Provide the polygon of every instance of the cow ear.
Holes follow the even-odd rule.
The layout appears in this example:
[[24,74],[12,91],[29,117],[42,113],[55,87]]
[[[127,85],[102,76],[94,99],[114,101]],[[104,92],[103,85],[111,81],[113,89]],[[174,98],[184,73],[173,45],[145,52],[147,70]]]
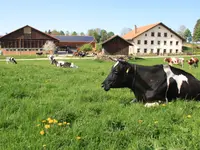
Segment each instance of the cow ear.
[[128,74],[130,69],[131,68],[127,68],[126,73]]

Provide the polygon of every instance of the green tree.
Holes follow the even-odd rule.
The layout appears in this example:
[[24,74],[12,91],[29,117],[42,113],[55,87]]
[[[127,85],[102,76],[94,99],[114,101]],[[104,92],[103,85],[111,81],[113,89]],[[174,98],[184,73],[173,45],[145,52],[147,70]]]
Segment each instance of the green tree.
[[108,35],[107,33],[108,38],[109,38],[115,35],[114,32],[108,32]]
[[102,49],[102,44],[101,43],[97,43],[96,45],[96,49],[97,51],[101,51]]
[[93,49],[91,44],[85,44],[81,46],[80,49],[80,50],[85,52],[88,51],[92,51],[92,49]]
[[66,36],[69,36],[70,34],[69,30],[68,32],[67,30],[65,33]]
[[54,29],[51,33],[53,35],[60,35],[60,32]]
[[196,24],[194,28],[193,37],[193,41],[195,42],[200,41],[200,19],[198,19]]
[[100,42],[102,42],[108,39],[107,31],[103,29],[103,30],[100,31]]
[[82,32],[79,34],[82,36],[86,35]]
[[180,36],[184,38],[184,34],[186,30],[186,27],[183,25],[181,25],[178,30],[177,32]]
[[76,31],[73,31],[71,35],[73,36],[77,36],[78,35]]
[[61,29],[60,34],[61,35],[65,35],[65,34]]
[[191,42],[191,36],[192,38],[191,31],[187,28],[184,33],[183,35],[185,39],[187,39],[188,42]]

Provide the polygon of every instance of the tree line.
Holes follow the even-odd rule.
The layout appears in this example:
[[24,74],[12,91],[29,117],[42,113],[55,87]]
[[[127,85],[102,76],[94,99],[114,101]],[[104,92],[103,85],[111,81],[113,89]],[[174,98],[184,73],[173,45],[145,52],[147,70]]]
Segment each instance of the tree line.
[[110,31],[106,31],[105,29],[95,28],[97,29],[89,29],[86,34],[83,32],[78,33],[75,31],[71,32],[71,33],[68,31],[65,32],[61,30],[60,31],[55,29],[51,31],[52,30],[48,30],[48,32],[46,29],[45,33],[52,35],[58,35],[73,36],[79,36],[77,35],[83,36],[87,35],[88,36],[93,36],[97,42],[98,43],[104,42],[106,40],[115,35],[114,32]]

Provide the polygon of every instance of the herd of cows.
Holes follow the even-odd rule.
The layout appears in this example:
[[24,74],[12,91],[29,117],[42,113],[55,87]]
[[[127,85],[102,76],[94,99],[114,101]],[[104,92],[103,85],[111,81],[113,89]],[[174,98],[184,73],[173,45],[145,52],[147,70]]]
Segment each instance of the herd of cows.
[[[165,58],[163,62],[167,62],[170,64],[163,64],[151,66],[146,66],[134,64],[129,63],[123,59],[117,59],[109,58],[116,62],[112,67],[110,72],[106,79],[102,82],[102,86],[106,92],[113,88],[128,88],[132,90],[135,96],[134,102],[141,102],[146,104],[146,106],[149,106],[149,103],[153,103],[157,105],[159,103],[167,103],[178,98],[182,99],[191,100],[200,100],[200,81],[191,74],[179,68],[173,67],[173,64],[179,64],[183,67],[184,62],[184,58],[177,58],[173,57],[169,58]],[[79,68],[72,63],[63,61],[57,61],[53,55],[50,55],[49,58],[51,64],[58,67],[71,68]],[[193,66],[197,69],[199,60],[195,56],[186,61],[190,65],[188,66]],[[7,57],[6,60],[7,63],[12,62],[10,63],[18,64],[14,57]]]

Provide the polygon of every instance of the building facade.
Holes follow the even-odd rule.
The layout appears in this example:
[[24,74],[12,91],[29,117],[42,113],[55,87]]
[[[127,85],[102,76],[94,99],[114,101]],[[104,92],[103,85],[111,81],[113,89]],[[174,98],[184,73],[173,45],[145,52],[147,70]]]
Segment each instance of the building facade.
[[180,54],[182,53],[182,49],[183,43],[185,40],[175,32],[162,23],[155,23],[157,24],[146,25],[148,26],[137,27],[135,26],[134,30],[124,35],[123,38],[127,40],[133,44],[133,46],[130,46],[129,49],[129,54],[137,54],[141,55],[152,54],[160,55],[171,54]]

